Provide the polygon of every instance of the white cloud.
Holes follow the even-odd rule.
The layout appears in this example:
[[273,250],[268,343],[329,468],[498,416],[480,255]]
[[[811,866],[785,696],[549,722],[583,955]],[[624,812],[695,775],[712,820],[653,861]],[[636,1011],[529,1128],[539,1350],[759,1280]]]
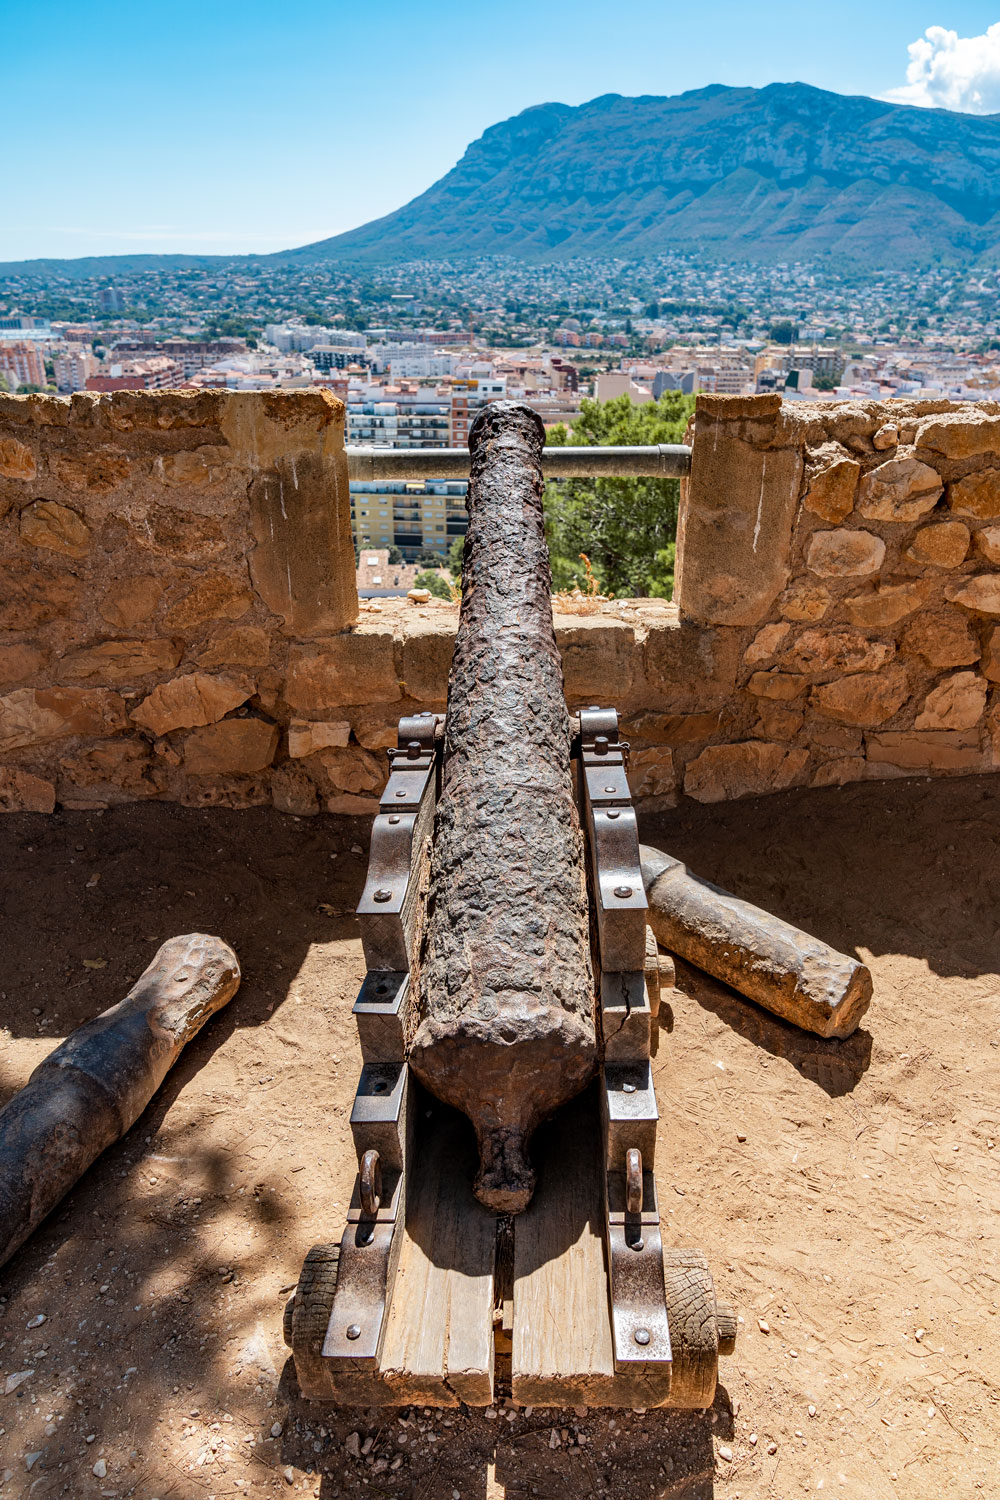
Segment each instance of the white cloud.
[[960,38],[956,31],[937,26],[928,27],[923,37],[909,44],[910,63],[907,68],[907,84],[889,91],[884,97],[893,102],[928,107],[936,107],[970,113],[985,114],[1000,112],[1000,21],[987,28],[984,35]]

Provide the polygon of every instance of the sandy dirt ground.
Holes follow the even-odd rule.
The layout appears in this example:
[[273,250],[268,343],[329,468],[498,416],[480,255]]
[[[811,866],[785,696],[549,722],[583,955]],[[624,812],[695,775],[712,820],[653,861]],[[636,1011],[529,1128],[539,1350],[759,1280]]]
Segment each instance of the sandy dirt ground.
[[193,1500],[292,1493],[455,1500],[589,1497],[748,1500],[823,1492],[866,1499],[1000,1496],[1000,1049],[1000,778],[867,784],[712,807],[683,806],[644,832],[704,874],[872,963],[876,998],[861,1031],[845,1044],[805,1037],[689,968],[681,967],[654,1058],[661,1112],[660,1199],[668,1241],[703,1248],[742,1319],[737,1354],[724,1362],[715,1409],[705,1414],[530,1410],[330,1410],[301,1402],[281,1337],[281,1311],[310,1243],[337,1236],[355,1171],[347,1119],[360,1061],[349,1011],[364,968],[352,912],[364,877],[364,822],[152,806],[5,818],[0,825],[0,1101],[10,1096],[61,1035],[123,995],[167,935],[194,930],[217,932],[236,946],[246,975],[238,996],[189,1048],[138,1125],[102,1158],[0,1274],[0,1495]]

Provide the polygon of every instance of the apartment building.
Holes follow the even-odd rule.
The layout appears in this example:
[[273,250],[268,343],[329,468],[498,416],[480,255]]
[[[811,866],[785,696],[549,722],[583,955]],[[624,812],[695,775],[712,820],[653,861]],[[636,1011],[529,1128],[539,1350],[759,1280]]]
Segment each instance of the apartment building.
[[89,377],[98,373],[101,364],[89,346],[71,344],[63,348],[54,358],[55,377],[57,390],[62,393],[74,393],[86,389],[86,383]]
[[507,387],[506,377],[491,377],[453,381],[451,391],[451,435],[450,446],[467,448],[469,432],[480,410],[492,401],[505,399]]
[[432,388],[407,389],[390,386],[368,387],[349,394],[347,426],[348,443],[393,448],[444,448],[448,446],[451,409],[448,396]]
[[8,377],[8,384],[14,385],[34,384],[44,389],[47,382],[43,349],[37,344],[27,340],[0,341],[0,372]]
[[181,387],[185,379],[179,363],[164,356],[156,356],[149,359],[123,361],[110,364],[104,372],[87,377],[85,389],[92,391],[105,392],[120,390],[149,390]]
[[407,561],[414,561],[419,553],[432,549],[445,557],[456,536],[464,536],[468,521],[465,500],[466,480],[441,480],[421,481],[390,480],[356,481],[351,484],[351,512],[354,540],[359,549],[398,547]]

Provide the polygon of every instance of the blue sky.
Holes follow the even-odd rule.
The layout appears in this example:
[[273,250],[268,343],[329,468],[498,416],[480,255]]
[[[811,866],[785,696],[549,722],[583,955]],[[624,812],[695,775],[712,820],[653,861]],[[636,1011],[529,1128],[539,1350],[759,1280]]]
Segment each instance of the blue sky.
[[447,171],[482,129],[530,105],[553,99],[575,104],[606,92],[671,94],[713,83],[752,85],[799,80],[837,91],[885,96],[896,90],[913,102],[1000,112],[1000,23],[1000,3],[923,4],[921,0],[841,0],[835,4],[703,0],[692,4],[566,0],[382,0],[85,0],[0,0],[5,159],[0,259],[157,251],[224,253],[277,250],[340,232],[397,207]]

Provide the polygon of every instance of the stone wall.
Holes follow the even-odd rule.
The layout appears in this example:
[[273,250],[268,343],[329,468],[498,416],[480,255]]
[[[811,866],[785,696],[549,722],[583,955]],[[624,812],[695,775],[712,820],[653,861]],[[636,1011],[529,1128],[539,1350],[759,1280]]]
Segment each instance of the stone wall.
[[693,423],[693,466],[682,505],[677,602],[684,618],[742,634],[735,690],[729,700],[726,741],[704,749],[684,767],[684,791],[704,801],[792,784],[832,785],[871,777],[983,771],[1000,765],[1000,633],[1000,406],[936,402],[782,404],[778,396],[700,398]]
[[[325,393],[210,393],[0,398],[0,808],[94,807],[143,797],[238,807],[267,802],[296,815],[374,812],[399,715],[443,706],[458,607],[387,602],[358,609],[354,578],[341,404]],[[1000,635],[1000,408],[921,403],[788,405],[766,398],[701,397],[693,424],[694,464],[682,498],[677,604],[618,600],[555,617],[569,704],[615,704],[632,745],[632,790],[649,805],[667,805],[683,793],[703,801],[869,777],[968,772],[992,768],[1000,751]]]

